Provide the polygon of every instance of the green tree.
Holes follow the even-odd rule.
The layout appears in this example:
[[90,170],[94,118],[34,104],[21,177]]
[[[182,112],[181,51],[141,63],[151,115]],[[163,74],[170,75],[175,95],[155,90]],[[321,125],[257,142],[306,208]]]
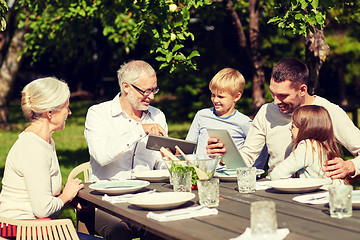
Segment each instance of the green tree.
[[[212,76],[223,67],[239,68],[251,82],[247,81],[245,96],[239,104],[243,107],[257,109],[271,96],[264,89],[266,71],[272,68],[273,64],[285,56],[305,56],[298,34],[312,33],[315,37],[307,34],[309,45],[306,49],[310,49],[311,43],[318,51],[313,53],[317,62],[326,58],[320,57],[324,41],[311,41],[311,39],[321,40],[323,35],[320,25],[326,25],[326,13],[333,10],[335,18],[346,14],[335,12],[345,8],[332,0],[326,5],[315,0],[263,1],[256,0],[244,1],[227,0],[210,2],[210,0],[182,0],[178,1],[166,0],[115,1],[111,0],[46,0],[42,1],[25,0],[17,2],[10,12],[15,16],[18,24],[18,36],[13,30],[11,36],[17,36],[16,44],[9,64],[1,66],[0,77],[6,76],[10,87],[20,63],[16,50],[21,50],[22,56],[27,59],[30,57],[34,67],[46,66],[49,71],[43,74],[57,74],[71,77],[70,82],[78,82],[74,89],[80,94],[85,86],[95,84],[91,79],[104,77],[103,72],[114,72],[115,66],[128,59],[141,57],[162,70],[160,74],[167,70],[173,73],[165,77],[158,99],[166,99],[167,108],[173,98],[180,100],[171,107],[178,110],[185,105],[181,118],[192,117],[193,111],[208,104],[209,100],[206,89]],[[8,89],[0,88],[0,111],[6,111],[2,108],[7,102],[1,98]],[[279,16],[271,20],[276,26],[266,24],[272,16]],[[357,11],[351,11],[349,18],[355,18]],[[319,65],[312,64],[315,68],[315,73],[319,72]],[[277,26],[284,30],[283,37]],[[164,89],[173,93],[164,94]],[[12,66],[11,71],[6,66]],[[7,120],[2,118],[0,123]],[[200,68],[201,72],[194,71]],[[158,62],[151,61],[155,58]]]
[[[10,57],[4,57],[12,60],[10,64],[3,64],[4,68],[0,69],[0,77],[7,78],[7,88],[2,90],[3,100],[0,99],[0,124],[7,124],[6,108],[7,98],[20,62],[14,62],[21,57],[15,54],[21,52],[22,56],[31,56],[33,63],[44,60],[58,62],[55,58],[60,58],[62,63],[73,63],[74,72],[78,74],[91,66],[98,57],[100,47],[112,49],[117,48],[113,54],[121,55],[136,51],[135,47],[144,42],[150,55],[161,63],[160,68],[168,68],[171,73],[177,68],[182,67],[186,69],[196,69],[196,65],[192,59],[199,55],[198,51],[185,49],[183,43],[194,40],[194,36],[189,30],[190,12],[197,8],[210,4],[210,0],[186,0],[174,2],[170,0],[145,0],[135,1],[127,0],[123,1],[103,0],[81,0],[77,1],[67,0],[62,1],[54,0],[40,1],[25,0],[16,2],[13,11],[19,24],[17,30],[23,34],[17,36],[17,51]],[[7,69],[11,65],[17,68]],[[104,44],[99,47],[99,42]]]
[[269,23],[273,23],[282,29],[290,29],[295,34],[301,35],[305,36],[305,41],[306,61],[310,71],[310,93],[314,94],[319,84],[319,72],[321,67],[330,53],[330,49],[325,40],[324,29],[331,20],[359,23],[360,21],[359,5],[360,1],[357,0],[353,1],[347,0],[343,1],[331,0],[287,0],[285,1],[276,1],[274,7],[277,11],[277,15],[268,21]]
[[[229,16],[233,19],[234,27],[238,38],[239,46],[243,48],[247,54],[251,62],[253,75],[252,78],[252,91],[253,105],[254,113],[256,113],[265,102],[263,88],[264,90],[265,75],[264,71],[263,66],[262,56],[260,51],[261,45],[260,22],[259,15],[262,11],[264,7],[259,0],[249,0],[247,4],[242,4],[240,1],[235,4],[232,0],[224,0],[225,9]],[[236,10],[244,9],[246,6],[249,17],[248,24],[249,25],[248,30],[248,39],[247,39],[243,25],[243,24]]]
[[19,68],[19,62],[20,51],[23,47],[23,36],[25,32],[25,29],[14,28],[14,15],[16,14],[13,9],[9,11],[7,19],[9,20],[10,24],[5,25],[4,12],[8,10],[6,3],[2,0],[0,0],[0,7],[1,17],[0,15],[1,26],[4,27],[7,25],[6,31],[0,33],[1,38],[0,39],[0,64],[1,62],[0,69],[0,127],[8,127],[8,113],[7,109],[9,94],[11,91],[16,74]]
[[[26,46],[24,53],[32,54],[34,62],[47,51],[52,50],[59,52],[71,44],[72,51],[68,52],[69,57],[79,52],[91,39],[98,31],[106,38],[119,46],[123,52],[128,53],[134,49],[138,42],[139,38],[146,38],[149,43],[151,52],[161,64],[160,68],[169,67],[170,73],[180,65],[192,68],[197,68],[191,58],[199,55],[196,49],[187,53],[182,42],[189,39],[194,40],[194,36],[189,30],[190,11],[206,4],[210,4],[210,0],[187,0],[175,2],[171,0],[147,0],[133,1],[129,0],[123,1],[99,0],[95,1],[89,0],[69,1],[40,1],[26,0],[18,7],[23,10],[22,23],[28,22],[32,31],[25,35]],[[89,56],[84,56],[87,60]]]
[[6,27],[5,13],[8,11],[8,7],[6,1],[4,0],[0,0],[0,31],[4,31]]
[[[333,8],[328,13],[327,22],[324,31],[327,43],[329,44],[331,51],[327,59],[329,65],[323,67],[326,69],[322,72],[331,73],[332,84],[336,86],[331,89],[329,79],[320,78],[321,89],[325,90],[333,96],[333,98],[343,106],[357,106],[360,91],[359,87],[360,77],[360,33],[360,1],[349,1],[344,3],[344,8]],[[334,89],[338,89],[335,93]]]

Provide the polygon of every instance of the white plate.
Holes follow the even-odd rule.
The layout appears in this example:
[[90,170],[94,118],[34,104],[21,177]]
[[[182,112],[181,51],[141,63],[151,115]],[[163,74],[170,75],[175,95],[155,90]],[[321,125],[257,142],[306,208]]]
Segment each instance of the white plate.
[[[222,181],[237,181],[237,176],[236,169],[227,169],[229,170],[217,171],[214,176],[214,177],[218,178]],[[265,171],[261,169],[257,169],[256,171],[256,175],[260,175],[264,173]]]
[[[315,204],[325,204],[329,202],[329,195],[328,191],[324,192],[321,192],[313,194],[300,195],[293,198],[294,201],[297,201],[302,203]],[[360,207],[360,190],[353,190],[352,193],[352,205],[354,209],[359,209]]]
[[321,192],[306,194],[302,194],[297,196],[293,198],[293,200],[301,203],[312,204],[325,204],[329,202],[328,197],[329,194],[328,191],[321,191]]
[[310,192],[320,188],[321,186],[332,183],[330,182],[332,181],[328,179],[312,178],[288,178],[290,179],[285,179],[272,181],[268,182],[268,185],[273,188],[279,191],[288,192],[292,192],[296,193],[301,192]]
[[89,185],[89,189],[90,188],[97,191],[102,193],[113,194],[120,194],[134,192],[143,188],[149,185],[150,183],[151,182],[140,180],[122,180],[118,181],[100,181],[96,183]]
[[136,196],[128,200],[128,203],[135,205],[142,208],[149,209],[153,210],[168,209],[174,208],[179,206],[196,197],[194,193],[186,192],[162,192],[158,193],[154,193],[140,196]]
[[169,171],[167,170],[150,170],[148,171],[144,171],[136,172],[132,175],[134,176],[138,179],[145,180],[152,182],[158,182],[163,181],[169,179]]

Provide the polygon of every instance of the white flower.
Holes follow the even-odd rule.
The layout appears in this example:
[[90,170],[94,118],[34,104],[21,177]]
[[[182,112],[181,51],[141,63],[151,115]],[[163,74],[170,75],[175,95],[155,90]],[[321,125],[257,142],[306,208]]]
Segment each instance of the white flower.
[[175,4],[170,4],[169,7],[169,11],[171,12],[175,12],[177,9],[177,5]]

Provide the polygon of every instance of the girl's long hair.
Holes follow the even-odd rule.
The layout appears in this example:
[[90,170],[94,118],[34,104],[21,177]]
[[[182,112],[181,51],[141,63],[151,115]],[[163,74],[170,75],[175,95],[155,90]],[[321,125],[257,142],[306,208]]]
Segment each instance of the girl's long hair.
[[334,135],[332,122],[330,116],[328,112],[324,107],[313,105],[306,105],[296,109],[293,113],[292,117],[293,123],[299,130],[298,134],[294,142],[293,151],[301,141],[306,139],[310,140],[311,144],[317,143],[319,152],[319,158],[320,160],[327,156],[327,159],[332,159],[336,157],[340,157],[341,153]]

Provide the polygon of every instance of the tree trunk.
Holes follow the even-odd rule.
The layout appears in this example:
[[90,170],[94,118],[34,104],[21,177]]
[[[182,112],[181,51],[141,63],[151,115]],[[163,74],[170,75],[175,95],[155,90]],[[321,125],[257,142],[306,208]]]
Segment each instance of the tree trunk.
[[305,52],[306,62],[309,69],[309,77],[308,90],[311,95],[315,94],[317,89],[319,85],[319,80],[318,80],[320,68],[325,61],[327,56],[328,56],[330,51],[330,47],[326,43],[325,38],[323,33],[323,29],[321,30],[315,29],[315,33],[309,32],[305,40],[306,41],[305,46]]
[[239,18],[237,13],[234,8],[234,4],[233,4],[232,0],[224,0],[224,6],[226,11],[232,20],[232,22],[235,28],[236,33],[238,37],[238,40],[239,46],[245,49],[247,49],[247,42],[245,32],[244,32],[242,24]]
[[237,34],[238,38],[239,46],[245,50],[248,56],[252,61],[253,66],[253,70],[252,91],[254,114],[255,115],[261,106],[265,103],[263,87],[264,82],[265,78],[264,73],[262,66],[261,57],[259,50],[259,24],[258,20],[259,16],[258,5],[258,0],[251,0],[249,8],[250,12],[250,48],[248,47],[247,42],[246,36],[244,32],[242,24],[239,18],[237,13],[234,8],[233,2],[230,0],[224,0],[225,9],[231,18]]
[[24,40],[23,38],[25,33],[25,29],[16,29],[11,39],[10,45],[5,57],[0,68],[0,124],[0,128],[7,127],[9,125],[8,120],[8,110],[7,112],[9,94],[10,94],[16,74],[18,71],[20,64],[19,58],[20,54],[20,50],[24,48]]
[[259,49],[260,49],[259,32],[259,0],[250,0],[249,4],[250,24],[249,22],[250,30],[250,38],[251,56],[254,68],[252,92],[253,102],[254,116],[260,108],[265,102],[264,95],[264,88],[265,76],[263,68],[263,64],[261,60],[261,55]]

